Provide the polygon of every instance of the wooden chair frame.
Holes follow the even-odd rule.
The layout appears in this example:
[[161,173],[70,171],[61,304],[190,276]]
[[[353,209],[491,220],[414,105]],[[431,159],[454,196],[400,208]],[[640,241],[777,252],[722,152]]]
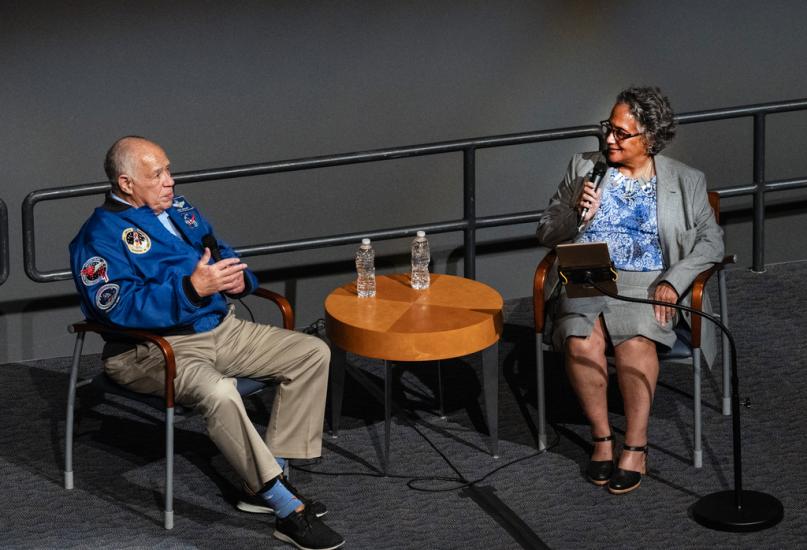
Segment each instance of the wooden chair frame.
[[[73,446],[75,399],[76,389],[78,385],[78,371],[86,333],[110,334],[153,343],[160,349],[165,361],[165,435],[166,457],[164,525],[165,529],[172,529],[174,524],[173,509],[173,472],[175,393],[174,382],[176,374],[176,363],[173,349],[170,344],[164,337],[145,330],[113,328],[93,321],[83,321],[69,326],[68,331],[76,335],[69,381],[66,421],[64,482],[65,488],[69,490],[74,488],[73,461]],[[294,314],[291,305],[284,296],[264,288],[258,288],[253,294],[270,301],[277,305],[281,312],[284,329],[294,330]],[[239,388],[243,395],[251,395],[261,390],[264,384],[253,386],[245,392]]]
[[[544,351],[553,349],[544,342],[544,333],[546,313],[545,288],[549,274],[556,260],[556,252],[551,249],[539,263],[535,272],[533,284],[534,323],[536,334],[537,401],[538,415],[539,450],[543,450],[547,446],[545,385],[544,374]],[[697,468],[702,467],[702,414],[701,391],[701,348],[702,318],[696,314],[691,317],[691,339],[688,348],[688,356],[659,354],[660,361],[675,361],[687,357],[691,357],[693,369],[693,419],[694,424],[693,445],[693,465]],[[691,308],[703,311],[703,295],[707,283],[714,274],[718,273],[719,301],[719,315],[723,323],[728,327],[728,313],[725,274],[725,266],[736,262],[736,256],[730,255],[699,274],[693,283]],[[731,416],[730,381],[730,357],[728,337],[722,335],[723,378],[722,414],[727,416]],[[709,191],[708,197],[717,222],[719,223],[719,194]]]

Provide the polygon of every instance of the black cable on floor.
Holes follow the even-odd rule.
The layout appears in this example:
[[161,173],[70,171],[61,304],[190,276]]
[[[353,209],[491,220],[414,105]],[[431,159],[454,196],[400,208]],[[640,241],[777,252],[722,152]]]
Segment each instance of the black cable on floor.
[[[545,453],[559,444],[560,437],[552,426],[555,436],[554,441],[544,449],[508,462],[497,467],[477,479],[470,481],[457,469],[446,455],[413,423],[409,424],[435,451],[457,475],[457,478],[449,478],[441,476],[421,476],[412,478],[406,483],[410,489],[422,492],[443,492],[454,491],[475,485],[483,481],[494,474],[508,467],[531,458],[536,457]],[[414,486],[414,484],[426,481],[452,481],[460,484],[448,488],[434,489]]]
[[[477,479],[469,481],[451,461],[417,425],[415,421],[409,418],[410,413],[416,420],[418,418],[410,408],[405,415],[398,415],[423,438],[455,473],[458,477],[436,476],[410,476],[375,474],[364,474],[372,477],[409,478],[406,484],[409,489],[426,493],[458,492],[459,496],[472,499],[482,510],[492,518],[521,546],[526,549],[541,550],[549,548],[543,540],[511,509],[495,495],[495,488],[491,486],[481,486],[479,483],[496,473],[510,466],[545,453],[559,444],[560,436],[553,425],[552,429],[555,434],[554,442],[545,449],[511,461],[495,468]],[[450,487],[434,488],[420,487],[416,485],[423,482],[447,482],[456,484]],[[327,473],[296,467],[295,469],[318,475],[343,475],[339,473]]]
[[[458,477],[436,476],[421,476],[360,472],[327,472],[312,470],[303,466],[290,465],[294,469],[314,475],[384,477],[395,479],[407,479],[407,487],[413,490],[423,492],[445,492],[458,490],[478,484],[499,471],[518,463],[545,453],[557,446],[560,440],[560,436],[554,426],[550,425],[555,436],[553,442],[544,449],[520,458],[511,461],[497,467],[477,479],[470,481],[459,471],[451,461],[431,440],[428,436],[419,429],[416,423],[409,417],[418,418],[413,409],[407,409],[405,415],[399,416],[423,438],[455,473]],[[305,328],[303,332],[319,336],[324,330],[324,319],[320,318],[315,321]],[[451,487],[435,489],[415,486],[416,484],[430,481],[449,482],[457,484]]]
[[[539,456],[556,447],[559,443],[560,437],[554,426],[550,425],[554,434],[554,441],[544,449],[508,462],[497,467],[480,477],[470,481],[463,475],[451,461],[434,443],[427,435],[423,433],[413,421],[407,417],[405,421],[411,427],[426,441],[452,470],[456,473],[457,477],[439,476],[422,476],[361,472],[331,472],[314,470],[307,467],[291,464],[293,469],[315,475],[373,477],[397,479],[406,479],[408,488],[421,492],[444,492],[455,491],[478,484],[498,472],[517,463]],[[439,482],[449,482],[457,484],[447,488],[435,488],[419,487],[415,484],[428,481]]]

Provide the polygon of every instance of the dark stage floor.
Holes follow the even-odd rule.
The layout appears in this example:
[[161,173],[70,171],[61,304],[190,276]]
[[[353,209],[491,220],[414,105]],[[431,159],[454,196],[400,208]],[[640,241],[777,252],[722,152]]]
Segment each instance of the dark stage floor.
[[[433,398],[437,384],[434,369],[427,365],[402,366],[397,391],[397,402],[409,412],[393,423],[390,477],[380,473],[380,455],[383,442],[383,406],[348,376],[339,438],[326,437],[322,461],[299,468],[293,473],[296,486],[328,504],[327,522],[347,538],[347,548],[387,549],[594,548],[794,548],[807,546],[807,517],[802,510],[807,490],[803,420],[807,415],[807,384],[804,373],[807,338],[807,293],[803,285],[807,262],[771,266],[763,275],[738,270],[728,273],[731,321],[739,347],[742,398],[750,398],[750,408],[742,410],[744,487],[773,494],[785,504],[785,518],[777,527],[759,533],[733,534],[707,530],[690,519],[689,508],[703,495],[732,487],[731,419],[720,414],[720,369],[704,373],[704,466],[696,470],[691,463],[691,369],[678,365],[664,365],[651,420],[649,474],[638,491],[619,498],[585,482],[581,471],[587,459],[588,430],[556,357],[549,357],[549,419],[553,427],[549,452],[536,453],[534,347],[530,299],[514,300],[507,303],[505,334],[500,349],[500,455],[495,460],[487,452],[478,357],[444,363],[447,420],[436,415]],[[233,507],[238,481],[205,435],[201,419],[193,416],[176,425],[175,529],[162,529],[163,431],[150,414],[129,406],[92,405],[91,395],[83,394],[84,409],[75,446],[75,489],[67,492],[62,485],[64,417],[69,358],[0,366],[0,471],[0,548],[285,548],[271,536],[272,519],[240,513]],[[348,356],[380,388],[382,364]],[[249,403],[257,423],[264,425],[271,392],[264,393],[263,402]],[[617,392],[611,402],[612,421],[619,435],[625,425]],[[87,373],[100,366],[98,357],[86,357]],[[460,488],[454,480],[458,472],[474,485]]]

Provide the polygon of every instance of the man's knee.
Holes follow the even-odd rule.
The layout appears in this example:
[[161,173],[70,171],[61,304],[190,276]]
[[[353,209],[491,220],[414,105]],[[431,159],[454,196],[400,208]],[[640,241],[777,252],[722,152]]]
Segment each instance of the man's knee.
[[310,353],[313,361],[322,368],[327,369],[330,364],[331,352],[329,346],[324,341],[312,335],[306,343],[312,348]]
[[212,411],[220,407],[229,403],[236,403],[242,399],[236,387],[235,379],[227,377],[222,377],[218,381],[206,383],[196,387],[194,391],[198,396],[198,402],[200,406],[207,410]]
[[331,362],[331,348],[324,342],[318,338],[312,337],[315,356],[319,358],[319,360],[327,365]]

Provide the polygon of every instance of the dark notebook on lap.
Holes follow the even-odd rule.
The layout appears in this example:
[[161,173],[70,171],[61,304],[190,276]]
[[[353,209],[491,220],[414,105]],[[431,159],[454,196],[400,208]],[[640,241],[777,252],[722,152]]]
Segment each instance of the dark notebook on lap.
[[557,245],[555,249],[558,257],[558,271],[561,281],[565,286],[567,297],[572,298],[586,297],[602,295],[600,291],[587,282],[588,276],[601,287],[615,294],[617,293],[616,279],[617,273],[611,260],[607,244],[603,242],[566,244]]

